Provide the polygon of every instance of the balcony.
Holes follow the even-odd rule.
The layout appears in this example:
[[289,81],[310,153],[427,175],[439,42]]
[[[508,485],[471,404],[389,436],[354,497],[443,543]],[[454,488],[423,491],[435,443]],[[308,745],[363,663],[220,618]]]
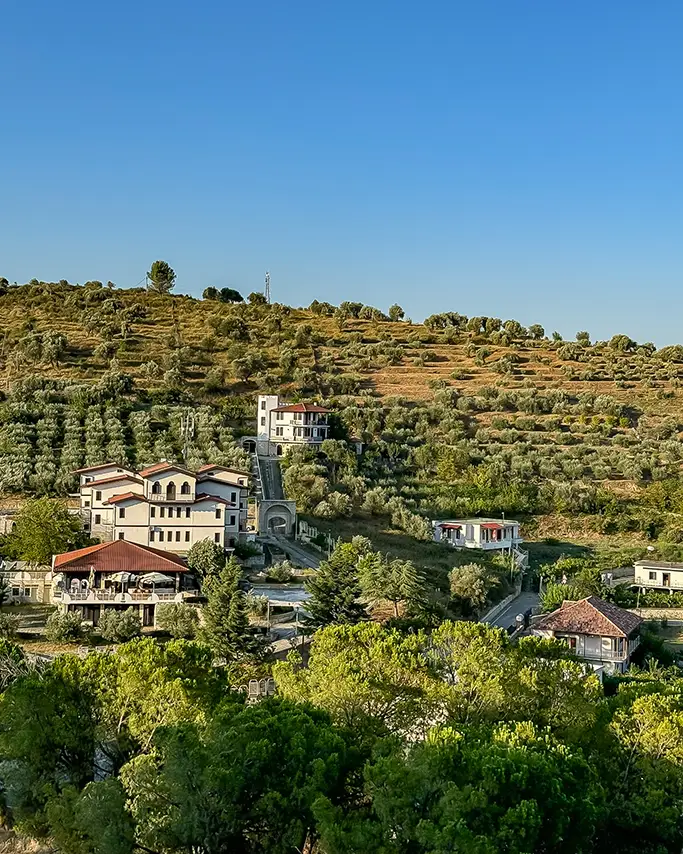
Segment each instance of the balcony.
[[194,493],[184,494],[177,492],[169,493],[165,491],[161,493],[148,493],[147,498],[150,502],[161,503],[192,503],[195,499]]
[[94,588],[86,591],[54,591],[53,600],[67,604],[84,604],[88,605],[101,604],[121,604],[125,605],[146,604],[153,604],[167,602],[183,602],[185,598],[198,595],[199,590],[188,590],[177,592],[170,590],[166,591],[136,590],[125,592],[116,592],[105,589]]

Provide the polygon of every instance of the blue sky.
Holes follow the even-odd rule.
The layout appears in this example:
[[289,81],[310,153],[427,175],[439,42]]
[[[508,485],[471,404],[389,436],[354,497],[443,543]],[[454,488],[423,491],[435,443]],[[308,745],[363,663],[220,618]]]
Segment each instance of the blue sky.
[[121,286],[136,285],[155,258],[167,259],[178,272],[177,290],[198,295],[208,285],[262,289],[264,271],[270,268],[275,299],[297,305],[317,299],[355,299],[385,308],[397,300],[415,320],[441,309],[514,318],[572,335],[582,327],[598,338],[621,332],[660,344],[682,341],[683,199],[683,112],[681,106],[683,6],[680,2],[503,0],[329,2],[262,0],[258,3],[122,1],[110,3],[5,0],[0,11],[3,45],[0,97],[0,273],[13,281],[111,279]]

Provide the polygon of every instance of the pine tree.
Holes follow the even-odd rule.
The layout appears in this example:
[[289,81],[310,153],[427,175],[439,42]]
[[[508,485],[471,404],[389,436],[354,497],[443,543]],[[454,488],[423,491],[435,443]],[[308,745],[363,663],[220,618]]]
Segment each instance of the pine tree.
[[354,624],[366,618],[365,606],[360,602],[361,590],[358,574],[358,563],[360,558],[370,551],[370,543],[365,537],[354,537],[350,543],[338,543],[328,560],[322,562],[315,576],[305,585],[311,597],[306,604],[308,615],[307,623],[311,626],[317,628],[331,624]]
[[425,601],[424,580],[411,561],[405,561],[398,559],[390,560],[378,553],[370,553],[361,558],[358,565],[360,583],[364,596],[371,601],[388,601],[392,603],[395,617],[399,616],[398,604],[402,602],[413,610]]
[[238,585],[242,569],[234,558],[229,559],[220,573],[212,573],[205,580],[204,587],[208,600],[204,610],[204,621],[201,633],[202,637],[217,657],[233,660],[257,654],[259,645],[249,630],[249,622],[245,595]]

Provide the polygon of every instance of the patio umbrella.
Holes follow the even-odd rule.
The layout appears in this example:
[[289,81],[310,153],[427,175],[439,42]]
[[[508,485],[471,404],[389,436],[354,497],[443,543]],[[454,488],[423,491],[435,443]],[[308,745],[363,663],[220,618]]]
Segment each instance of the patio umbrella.
[[115,583],[125,583],[129,582],[132,573],[128,572],[121,571],[115,573],[108,578]]
[[161,573],[155,572],[144,574],[139,580],[144,584],[160,585],[165,584],[170,585],[174,585],[174,579]]

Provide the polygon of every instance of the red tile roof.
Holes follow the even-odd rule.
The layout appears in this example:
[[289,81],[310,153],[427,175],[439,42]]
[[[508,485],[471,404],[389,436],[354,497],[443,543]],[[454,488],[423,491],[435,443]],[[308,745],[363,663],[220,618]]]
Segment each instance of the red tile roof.
[[247,471],[241,470],[234,468],[218,465],[214,465],[206,464],[197,469],[197,474],[198,474],[215,470],[230,472],[249,477],[252,475]]
[[53,566],[61,571],[78,571],[115,572],[119,571],[134,572],[149,572],[153,571],[166,572],[177,572],[188,571],[182,558],[171,553],[123,540],[116,540],[65,553],[55,555]]
[[325,413],[331,412],[330,410],[320,406],[302,403],[297,403],[299,404],[286,405],[275,408],[271,411],[280,412]]
[[230,507],[237,507],[237,505],[221,497],[210,494],[204,493],[197,493],[194,503],[199,503],[200,501],[211,500],[224,504]]
[[565,601],[560,608],[544,617],[534,624],[534,629],[609,637],[628,637],[641,625],[642,619],[636,615],[594,596],[577,601]]
[[102,484],[107,484],[115,482],[126,481],[142,484],[142,481],[134,475],[122,474],[110,476],[88,482],[88,486],[92,486],[94,488]]
[[117,467],[123,470],[133,472],[133,468],[132,467],[113,462],[109,462],[91,466],[77,469],[72,473],[85,473],[105,468],[113,467]]
[[504,526],[495,522],[485,522],[480,524],[481,529],[498,530]]
[[163,462],[159,462],[137,473],[142,477],[146,477],[152,474],[167,470],[177,471],[194,477],[194,473],[188,469],[175,463]]
[[137,493],[132,492],[128,492],[114,495],[104,502],[102,503],[109,504],[115,504],[119,502],[132,499],[136,499],[140,501],[146,501],[145,497]]
[[445,529],[461,529],[463,525],[459,524],[446,522],[438,523],[438,527]]

